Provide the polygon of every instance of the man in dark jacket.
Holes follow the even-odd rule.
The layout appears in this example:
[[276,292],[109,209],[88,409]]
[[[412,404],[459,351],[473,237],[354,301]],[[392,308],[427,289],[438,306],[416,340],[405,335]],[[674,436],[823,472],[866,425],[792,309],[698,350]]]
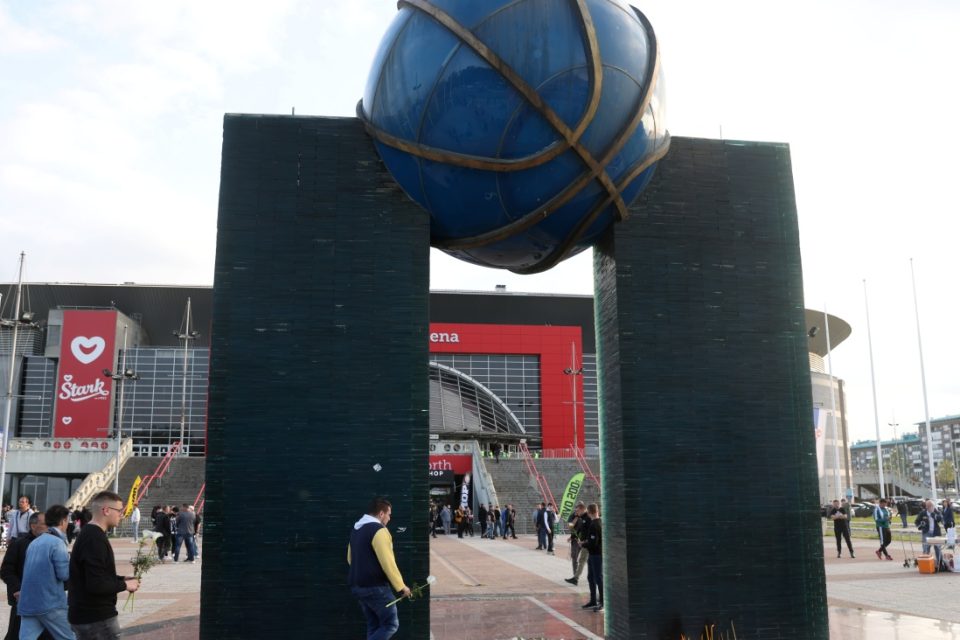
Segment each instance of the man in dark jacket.
[[140,583],[137,578],[115,575],[116,563],[112,547],[107,537],[107,531],[118,526],[124,512],[124,500],[118,495],[107,490],[95,495],[91,503],[92,521],[83,527],[74,545],[69,564],[70,584],[68,602],[68,618],[78,640],[101,640],[121,637],[116,605],[118,592],[136,592]]
[[591,520],[587,530],[587,537],[582,543],[589,553],[588,562],[588,578],[590,593],[590,601],[581,608],[591,608],[595,611],[603,610],[604,597],[603,592],[602,557],[602,526],[598,507],[594,502],[587,506],[587,513]]
[[[929,555],[931,545],[926,543],[927,539],[931,537],[939,537],[943,535],[941,527],[943,520],[942,514],[936,508],[932,500],[925,500],[925,510],[921,511],[915,520],[915,524],[920,531],[922,536],[922,552]],[[940,567],[940,546],[936,545],[935,551],[937,566]]]
[[843,505],[837,500],[833,500],[831,508],[828,515],[833,522],[836,541],[838,558],[841,558],[841,541],[845,540],[851,558],[855,557],[851,541],[849,526],[849,506],[847,506],[845,500]]
[[573,577],[564,580],[570,584],[577,585],[580,576],[588,561],[589,553],[582,543],[586,540],[590,521],[586,506],[583,502],[579,502],[576,506],[575,510],[568,521],[568,526],[570,530],[571,556],[573,571]]
[[156,514],[154,527],[154,531],[163,535],[157,541],[157,549],[160,562],[164,563],[167,555],[172,549],[172,542],[171,525],[169,511],[169,506],[165,506]]
[[[31,542],[47,531],[47,527],[40,513],[32,513],[29,518],[29,533],[11,541],[0,565],[0,577],[7,586],[7,599],[11,609],[7,633],[3,640],[18,640],[21,622],[17,609],[27,549]],[[52,636],[45,629],[40,638],[44,640],[52,640]]]
[[478,510],[478,518],[480,526],[480,534],[481,538],[486,537],[487,517],[487,510],[485,506],[481,503]]

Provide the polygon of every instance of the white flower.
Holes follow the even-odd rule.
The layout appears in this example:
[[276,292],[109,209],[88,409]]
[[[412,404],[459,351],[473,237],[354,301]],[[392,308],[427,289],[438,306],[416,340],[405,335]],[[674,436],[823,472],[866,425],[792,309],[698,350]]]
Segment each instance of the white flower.
[[163,537],[162,533],[154,531],[144,531],[141,535],[141,539],[150,539],[155,541]]

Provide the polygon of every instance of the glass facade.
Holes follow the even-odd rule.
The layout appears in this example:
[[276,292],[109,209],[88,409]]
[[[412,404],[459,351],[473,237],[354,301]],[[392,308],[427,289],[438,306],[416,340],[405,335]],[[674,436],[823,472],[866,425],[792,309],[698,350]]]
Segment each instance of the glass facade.
[[[140,376],[140,380],[126,383],[124,391],[123,434],[134,438],[134,455],[164,455],[171,443],[180,438],[180,422],[183,393],[183,349],[174,347],[140,347],[128,349],[127,366]],[[463,373],[488,389],[508,407],[531,441],[539,441],[541,434],[540,362],[536,355],[431,354],[431,361]],[[56,359],[39,356],[28,356],[23,359],[23,372],[17,408],[15,437],[52,438],[57,366]],[[204,347],[188,350],[186,396],[185,445],[190,455],[205,455],[209,350]],[[595,354],[583,354],[583,397],[585,446],[589,449],[598,445],[598,411],[596,361]],[[479,400],[473,404],[479,409],[488,405],[494,429],[505,426],[514,431],[494,403]],[[431,366],[431,428],[434,424],[433,412],[439,408],[440,375]],[[119,388],[114,396],[119,404]]]
[[[134,441],[134,455],[149,456],[164,455],[171,444],[180,438],[182,407],[185,407],[185,449],[190,456],[204,456],[209,364],[209,350],[205,348],[188,349],[187,354],[186,386],[185,405],[183,392],[184,370],[184,349],[172,347],[140,347],[127,350],[126,366],[140,375],[140,380],[125,383],[121,433],[126,437],[132,434]],[[119,389],[115,394],[119,404]],[[115,420],[119,418],[121,412],[117,411]]]
[[441,354],[435,353],[430,355],[430,360],[461,372],[472,378],[487,388],[506,404],[517,418],[529,438],[539,441],[541,437],[540,363],[537,356],[521,355]]
[[494,437],[507,434],[519,437],[526,436],[518,420],[501,401],[479,383],[456,370],[437,363],[431,363],[429,368],[430,416],[430,433],[442,433],[464,437]]
[[27,357],[24,359],[18,428],[15,432],[16,437],[33,438],[48,438],[53,436],[53,415],[55,398],[56,370],[56,361],[50,358],[40,357]]

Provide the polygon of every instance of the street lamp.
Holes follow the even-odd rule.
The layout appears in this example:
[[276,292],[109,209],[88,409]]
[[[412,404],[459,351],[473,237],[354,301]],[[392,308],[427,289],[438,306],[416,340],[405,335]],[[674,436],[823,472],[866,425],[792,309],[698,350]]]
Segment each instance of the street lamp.
[[188,346],[190,341],[196,339],[200,334],[198,331],[190,329],[191,319],[191,298],[188,297],[185,315],[185,331],[173,331],[173,335],[177,336],[178,339],[183,340],[183,367],[182,394],[180,424],[180,451],[182,455],[188,455],[188,450],[185,444],[186,402],[188,367]]
[[18,331],[21,326],[37,326],[33,321],[34,316],[32,312],[26,311],[21,312],[21,304],[23,273],[25,253],[21,251],[13,318],[0,321],[3,326],[12,328],[8,377],[7,382],[5,410],[2,434],[0,432],[0,501],[5,493],[5,479],[11,416],[13,403],[15,396],[13,392],[14,374],[16,358]]
[[576,357],[575,344],[571,341],[571,366],[564,369],[562,373],[571,377],[573,418],[573,446],[575,451],[579,448],[577,416],[577,376],[582,376],[583,372],[583,367],[576,367]]
[[115,381],[119,381],[120,394],[119,397],[119,411],[115,428],[117,444],[115,477],[114,478],[114,493],[119,493],[119,476],[120,470],[122,425],[124,408],[124,386],[126,381],[136,381],[140,379],[140,376],[126,366],[128,325],[123,325],[123,349],[120,368],[117,372],[112,372],[108,369],[103,370],[104,377],[109,378]]

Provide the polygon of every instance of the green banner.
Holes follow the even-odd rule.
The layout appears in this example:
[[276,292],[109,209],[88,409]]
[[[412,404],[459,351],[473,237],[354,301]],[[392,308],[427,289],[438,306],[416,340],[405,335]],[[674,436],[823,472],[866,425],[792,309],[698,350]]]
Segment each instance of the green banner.
[[565,523],[567,519],[573,512],[580,492],[582,487],[585,474],[581,472],[573,475],[567,485],[561,499],[559,518],[559,523]]

